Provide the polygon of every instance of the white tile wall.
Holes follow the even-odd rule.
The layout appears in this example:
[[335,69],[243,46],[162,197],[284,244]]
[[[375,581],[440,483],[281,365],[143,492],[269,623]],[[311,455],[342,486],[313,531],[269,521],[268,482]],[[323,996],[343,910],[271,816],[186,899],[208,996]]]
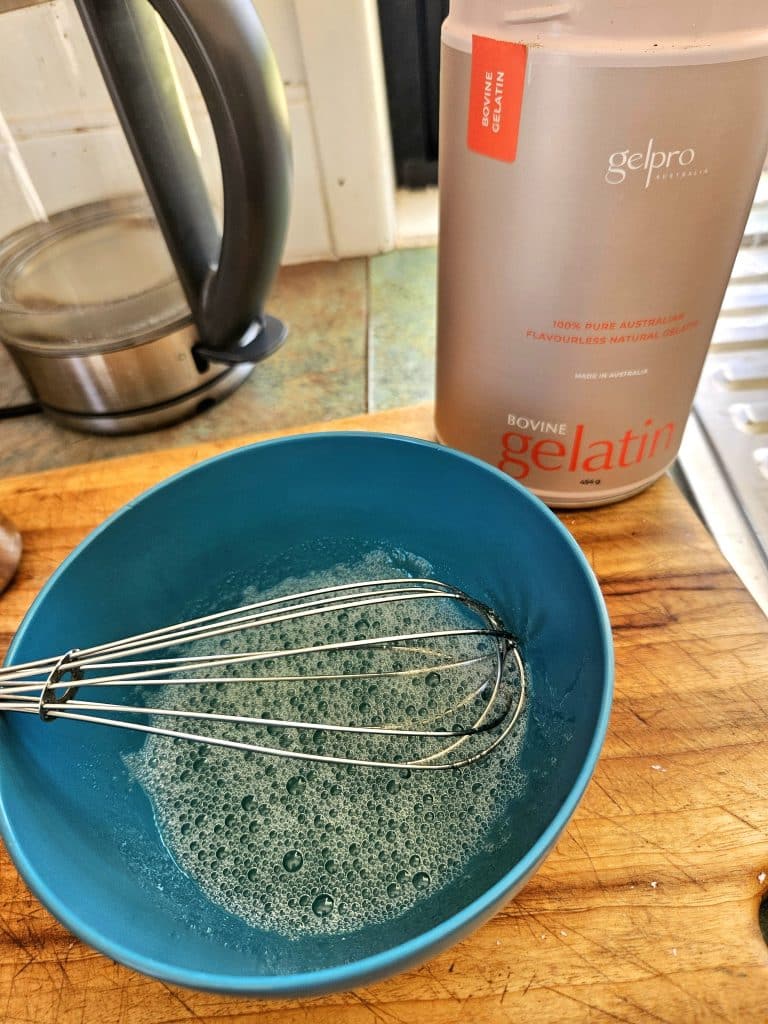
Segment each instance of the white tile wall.
[[[72,0],[55,1],[5,14],[0,22],[0,236],[42,215],[92,200],[142,187]],[[285,263],[332,257],[340,252],[329,218],[329,207],[316,136],[316,113],[312,108],[294,0],[254,0],[274,50],[286,88],[291,123],[295,173],[292,211],[285,254]],[[204,173],[214,196],[220,192],[218,161],[212,133],[197,88],[182,58],[178,58],[180,76],[200,140]],[[379,241],[373,241],[370,252],[382,247]]]
[[18,140],[50,131],[73,130],[85,124],[93,127],[117,122],[108,96],[73,3],[69,0],[56,0],[56,2],[20,9],[3,15],[0,25],[0,111]]
[[335,251],[340,257],[391,249],[395,239],[395,182],[388,123],[388,113],[379,34],[377,4],[372,0],[334,0],[333,5],[310,0],[292,0],[296,12],[311,101],[319,156]]

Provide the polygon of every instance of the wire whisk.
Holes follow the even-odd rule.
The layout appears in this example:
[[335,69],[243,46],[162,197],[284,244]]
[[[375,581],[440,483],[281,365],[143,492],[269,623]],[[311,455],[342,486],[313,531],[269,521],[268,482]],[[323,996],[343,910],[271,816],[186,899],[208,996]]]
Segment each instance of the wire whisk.
[[[493,610],[452,585],[430,579],[399,578],[339,584],[258,601],[110,642],[77,649],[32,662],[0,668],[0,710],[35,715],[44,722],[65,719],[241,750],[253,754],[354,766],[412,769],[460,768],[480,761],[503,743],[520,720],[526,703],[527,677],[519,644]],[[99,699],[104,691],[112,691],[112,701]]]

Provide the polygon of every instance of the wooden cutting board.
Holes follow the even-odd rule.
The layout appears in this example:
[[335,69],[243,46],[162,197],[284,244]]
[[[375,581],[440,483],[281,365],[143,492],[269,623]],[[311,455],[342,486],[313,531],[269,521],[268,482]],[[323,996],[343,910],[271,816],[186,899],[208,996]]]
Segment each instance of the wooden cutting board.
[[[372,1022],[514,1022],[766,1021],[768,1017],[768,949],[758,928],[758,907],[768,885],[768,624],[671,482],[665,478],[648,491],[619,505],[560,516],[589,558],[605,594],[614,630],[617,668],[615,705],[604,752],[581,806],[555,850],[523,892],[474,935],[420,968],[356,992],[311,999],[262,1003],[185,990],[148,979],[112,962],[74,939],[30,896],[4,852],[0,852],[0,1019],[6,1024],[161,1024],[185,1021],[357,1024]],[[0,653],[44,580],[79,540],[115,509],[155,482],[204,457],[235,445],[235,441],[124,458],[0,481],[0,508],[22,531],[26,550],[16,582],[0,600]],[[430,437],[431,409],[423,406],[319,425],[316,429],[368,429]]]

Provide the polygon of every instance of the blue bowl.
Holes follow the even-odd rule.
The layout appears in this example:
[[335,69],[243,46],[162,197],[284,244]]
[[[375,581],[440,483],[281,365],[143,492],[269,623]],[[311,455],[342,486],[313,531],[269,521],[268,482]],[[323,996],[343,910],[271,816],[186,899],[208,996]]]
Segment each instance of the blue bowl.
[[[194,988],[256,996],[293,996],[354,988],[425,960],[466,934],[510,899],[540,865],[570,818],[593,772],[606,731],[611,701],[613,664],[610,627],[601,595],[590,568],[569,534],[541,502],[496,469],[443,447],[399,437],[348,433],[299,436],[240,449],[204,462],[154,488],[118,512],[81,544],[46,584],[14,639],[7,662],[20,662],[148,629],[184,616],[193,597],[225,596],[234,582],[306,571],[329,553],[359,554],[375,547],[407,550],[427,559],[436,575],[491,605],[520,637],[531,680],[528,724],[517,757],[526,782],[521,791],[497,794],[498,808],[485,841],[457,880],[422,898],[397,918],[341,935],[293,939],[253,927],[213,904],[178,867],[160,837],[149,799],[126,767],[123,756],[141,745],[142,736],[102,727],[9,714],[0,719],[0,826],[9,852],[32,891],[69,930],[103,953],[145,974]],[[552,742],[552,721],[568,742]]]

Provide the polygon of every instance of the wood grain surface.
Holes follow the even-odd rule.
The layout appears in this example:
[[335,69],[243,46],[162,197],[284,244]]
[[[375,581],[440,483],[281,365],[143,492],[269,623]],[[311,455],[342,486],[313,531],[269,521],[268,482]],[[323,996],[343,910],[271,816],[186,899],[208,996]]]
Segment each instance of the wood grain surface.
[[[768,949],[758,928],[758,907],[768,885],[768,624],[669,479],[664,478],[648,491],[622,504],[560,516],[589,558],[605,594],[614,630],[617,668],[615,702],[607,741],[596,774],[570,826],[540,871],[518,897],[468,939],[419,968],[358,991],[319,998],[262,1003],[181,989],[150,980],[112,962],[71,937],[28,892],[4,852],[0,852],[0,1021],[8,1024],[168,1024],[189,1020],[283,1024],[369,1024],[474,1022],[764,1021],[768,1019]],[[155,482],[204,457],[235,445],[235,441],[124,458],[0,481],[0,508],[23,532],[24,554],[16,580],[0,600],[0,653],[44,580],[83,537],[115,509]],[[367,429],[431,436],[431,409],[423,406],[319,425],[317,429]]]

